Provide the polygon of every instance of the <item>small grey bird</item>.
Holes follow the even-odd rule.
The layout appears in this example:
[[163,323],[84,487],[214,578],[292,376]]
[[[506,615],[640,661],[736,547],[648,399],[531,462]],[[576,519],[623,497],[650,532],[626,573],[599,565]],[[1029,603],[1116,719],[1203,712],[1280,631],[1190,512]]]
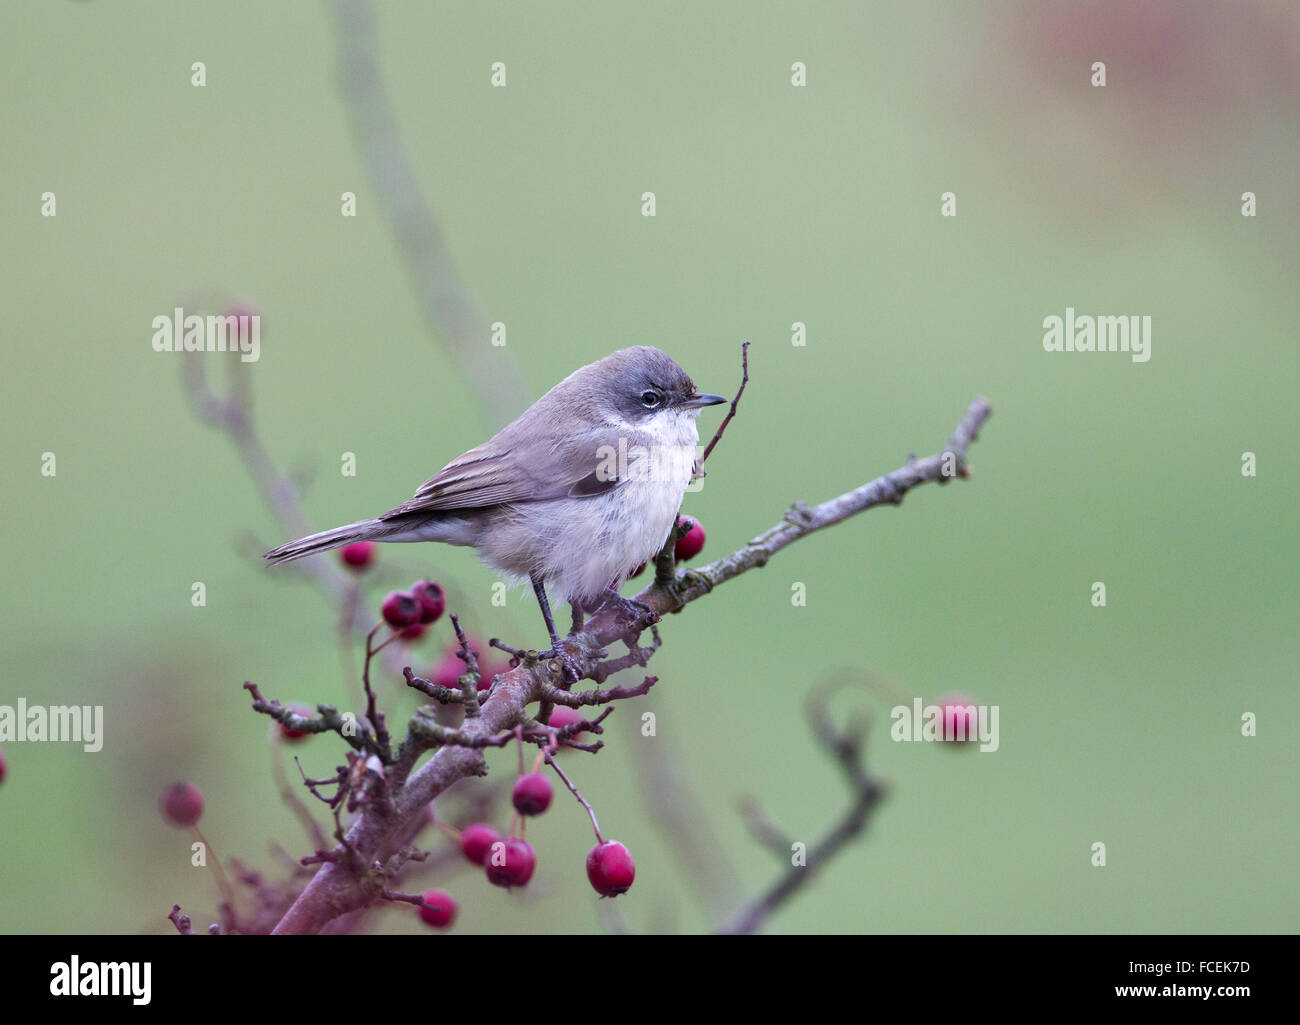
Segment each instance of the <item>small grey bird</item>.
[[483,561],[515,582],[530,580],[546,621],[554,655],[561,653],[546,591],[583,609],[609,597],[633,570],[656,555],[673,529],[685,489],[700,473],[695,457],[699,439],[696,418],[702,407],[728,401],[719,395],[698,393],[691,379],[673,359],[654,347],[636,346],[618,351],[569,375],[487,442],[459,456],[422,485],[410,500],[382,515],[295,540],[264,554],[273,565],[365,540],[391,542],[434,541],[475,548]]

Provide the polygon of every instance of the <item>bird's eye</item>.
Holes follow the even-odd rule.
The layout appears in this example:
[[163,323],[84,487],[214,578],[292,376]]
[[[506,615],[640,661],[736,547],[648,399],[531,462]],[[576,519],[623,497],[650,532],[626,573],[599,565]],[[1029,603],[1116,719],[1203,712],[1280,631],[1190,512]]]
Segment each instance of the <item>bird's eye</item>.
[[641,394],[641,402],[648,408],[652,408],[660,403],[660,395],[652,390],[647,390]]

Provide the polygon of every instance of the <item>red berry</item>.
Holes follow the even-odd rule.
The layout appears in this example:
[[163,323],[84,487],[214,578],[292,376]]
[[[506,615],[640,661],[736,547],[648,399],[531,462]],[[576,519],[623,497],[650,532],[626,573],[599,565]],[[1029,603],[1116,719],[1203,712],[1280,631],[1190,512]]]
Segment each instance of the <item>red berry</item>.
[[481,693],[488,691],[491,687],[493,678],[498,674],[508,670],[509,666],[501,666],[491,663],[480,665],[480,677],[477,686],[477,690]]
[[959,745],[978,739],[979,719],[979,708],[972,699],[962,694],[949,694],[936,700],[942,711],[942,740]]
[[515,783],[512,794],[513,805],[520,814],[530,816],[542,814],[549,808],[553,794],[552,784],[546,776],[540,773],[529,773],[520,777]]
[[200,819],[204,806],[202,794],[194,784],[186,782],[177,782],[164,789],[159,798],[159,809],[164,818],[173,825],[180,827],[191,827]]
[[675,544],[675,556],[678,561],[689,560],[699,553],[705,545],[705,533],[698,520],[692,520],[686,517],[678,517],[678,525],[690,523],[690,528],[686,534],[678,538]]
[[594,889],[603,897],[613,897],[627,892],[635,879],[635,866],[632,858],[625,846],[616,841],[608,840],[595,845],[588,853],[586,863],[588,878]]
[[493,827],[484,823],[478,823],[469,826],[462,830],[460,836],[460,844],[463,855],[472,863],[480,865],[485,864],[490,848],[501,839]]
[[421,896],[425,904],[432,906],[435,910],[425,907],[418,908],[419,916],[426,924],[439,928],[449,927],[454,921],[458,910],[455,900],[445,890],[435,889],[426,891]]
[[418,621],[423,624],[431,624],[441,617],[446,607],[446,598],[443,589],[436,583],[429,581],[418,581],[412,587],[410,593],[421,603],[421,613]]
[[395,629],[403,629],[418,622],[421,612],[421,604],[414,596],[407,592],[392,592],[384,598],[381,608],[383,617],[387,623]]
[[403,642],[409,644],[415,643],[425,636],[428,631],[428,626],[422,623],[417,623],[403,629],[400,633],[400,637]]
[[7,766],[6,761],[2,752],[0,752],[0,782],[3,782],[6,774]]
[[[575,709],[564,706],[558,706],[553,709],[548,722],[549,726],[558,729],[584,720],[583,716]],[[587,731],[581,730],[570,735],[570,739],[574,739]]]
[[[301,739],[310,735],[308,731],[300,730],[289,727],[282,723],[277,723],[280,732],[283,739],[292,741]],[[296,704],[291,706],[292,711],[301,716],[314,716],[314,711],[306,706]]]
[[344,565],[358,572],[367,568],[373,561],[377,547],[374,542],[366,541],[361,541],[340,548],[340,557]]
[[646,570],[647,563],[643,562],[638,566],[629,574],[627,579],[633,579],[641,575]]
[[[459,677],[468,670],[465,664],[456,653],[458,649],[458,642],[452,642],[445,650],[441,659],[432,669],[429,676],[431,682],[450,689],[460,690]],[[493,675],[502,670],[480,659],[480,676],[477,686],[479,693],[489,689]],[[473,637],[466,636],[470,650],[482,652],[484,650]]]
[[452,689],[459,689],[459,678],[466,670],[465,665],[453,650],[447,650],[430,672],[429,677],[430,681],[440,686]]
[[536,864],[536,857],[532,846],[525,841],[513,838],[508,838],[493,843],[488,853],[485,867],[488,880],[495,885],[508,887],[525,885],[532,877]]

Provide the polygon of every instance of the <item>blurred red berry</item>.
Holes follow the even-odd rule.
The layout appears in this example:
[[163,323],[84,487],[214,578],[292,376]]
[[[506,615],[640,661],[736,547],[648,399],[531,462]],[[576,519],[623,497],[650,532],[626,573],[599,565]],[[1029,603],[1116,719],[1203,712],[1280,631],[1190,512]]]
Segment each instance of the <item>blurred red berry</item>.
[[369,567],[373,561],[377,547],[374,542],[362,541],[342,547],[339,551],[340,558],[344,565],[359,572]]
[[384,598],[381,609],[384,620],[395,629],[401,630],[418,622],[421,612],[421,603],[411,594],[407,592],[392,592]]
[[[453,641],[448,645],[439,661],[431,670],[428,678],[434,683],[447,688],[460,690],[459,677],[467,671],[465,664],[456,653],[458,649],[458,642]],[[480,657],[480,676],[477,686],[479,693],[488,690],[491,684],[492,677],[503,669]],[[484,649],[475,638],[466,635],[470,650],[482,653]]]
[[400,637],[403,642],[409,644],[416,643],[426,635],[429,629],[428,625],[421,623],[416,623],[400,631]]
[[459,678],[466,670],[466,666],[453,650],[445,650],[439,661],[431,670],[429,674],[430,681],[440,686],[453,689],[459,689]]
[[478,685],[479,692],[489,690],[495,676],[511,670],[508,661],[500,661],[489,659],[481,659],[480,664],[481,675]]
[[487,879],[495,885],[508,887],[525,885],[532,877],[536,864],[536,857],[532,846],[525,841],[514,838],[508,838],[494,843],[489,850],[485,866]]
[[[310,735],[308,731],[300,730],[289,727],[282,723],[276,723],[283,739],[293,741],[301,739]],[[303,717],[315,716],[315,711],[303,705],[296,704],[289,707],[293,712]]]
[[412,587],[410,593],[420,602],[421,610],[419,620],[420,624],[431,624],[441,617],[446,607],[446,596],[440,585],[427,580],[416,582]]
[[678,525],[690,524],[690,528],[687,533],[677,539],[675,546],[675,556],[678,561],[689,560],[699,553],[705,545],[705,533],[699,521],[686,517],[678,517]]
[[942,711],[942,740],[959,745],[978,739],[979,733],[979,710],[973,699],[961,694],[949,694],[936,700]]
[[163,790],[159,798],[159,808],[162,815],[169,823],[178,827],[191,827],[200,819],[204,806],[203,797],[198,788],[192,783],[178,781]]
[[0,782],[3,782],[7,771],[7,764],[2,751],[0,753]]
[[647,563],[643,562],[638,566],[629,574],[627,579],[633,579],[640,576],[646,570]]
[[419,916],[423,922],[433,927],[442,928],[448,927],[454,922],[458,909],[455,900],[445,890],[436,889],[425,891],[421,896],[425,904],[431,905],[434,910],[424,907],[418,908]]
[[461,851],[469,862],[480,865],[485,864],[490,849],[494,843],[498,842],[501,838],[493,827],[484,823],[477,823],[467,827],[461,831],[460,838]]
[[603,897],[613,897],[627,892],[635,879],[635,866],[632,858],[626,847],[617,841],[607,840],[593,847],[587,855],[586,866],[589,880],[594,889]]
[[519,777],[514,786],[512,794],[512,801],[516,811],[523,815],[532,816],[541,814],[549,808],[553,794],[552,784],[546,776],[540,773],[529,773]]

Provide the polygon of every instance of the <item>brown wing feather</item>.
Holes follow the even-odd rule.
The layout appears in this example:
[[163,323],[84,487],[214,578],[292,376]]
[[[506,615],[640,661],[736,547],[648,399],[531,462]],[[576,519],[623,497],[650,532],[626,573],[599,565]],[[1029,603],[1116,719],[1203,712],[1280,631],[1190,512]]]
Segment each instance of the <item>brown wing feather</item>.
[[[567,438],[548,451],[533,443],[525,444],[524,432],[507,429],[492,440],[459,456],[423,484],[409,501],[379,517],[388,519],[411,513],[488,507],[514,501],[593,496],[606,493],[620,484],[607,457],[602,458],[601,450],[617,452],[619,435],[615,428],[599,428],[576,438]],[[527,462],[519,456],[521,450],[528,452]]]

